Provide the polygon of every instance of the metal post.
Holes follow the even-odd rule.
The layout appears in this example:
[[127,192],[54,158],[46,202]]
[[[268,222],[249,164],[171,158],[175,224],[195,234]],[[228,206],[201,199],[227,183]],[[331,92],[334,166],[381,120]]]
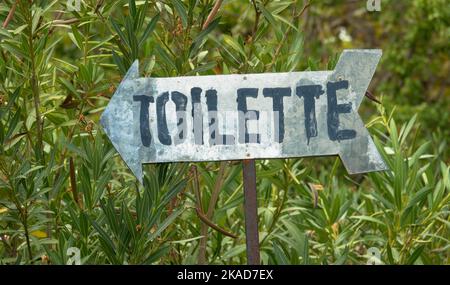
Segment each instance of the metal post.
[[246,233],[246,241],[247,261],[248,265],[260,265],[259,235],[258,230],[257,200],[256,183],[256,177],[255,160],[244,160],[243,163],[244,200],[245,221]]

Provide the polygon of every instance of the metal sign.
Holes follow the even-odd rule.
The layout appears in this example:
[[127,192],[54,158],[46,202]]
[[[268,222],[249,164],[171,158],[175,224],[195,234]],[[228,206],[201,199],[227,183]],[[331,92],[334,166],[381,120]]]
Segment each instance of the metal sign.
[[386,166],[357,112],[381,56],[381,50],[345,50],[341,55],[334,71],[323,71],[178,77],[166,78],[139,78],[138,61],[133,63],[101,117],[101,124],[114,146],[137,178],[142,183],[142,163],[234,160],[339,155],[349,174],[385,170]]

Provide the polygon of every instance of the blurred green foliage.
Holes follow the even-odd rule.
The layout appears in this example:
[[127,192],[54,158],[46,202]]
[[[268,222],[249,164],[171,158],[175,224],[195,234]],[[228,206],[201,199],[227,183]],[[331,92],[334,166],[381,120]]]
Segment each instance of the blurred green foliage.
[[332,69],[343,48],[383,48],[384,56],[369,90],[381,101],[381,106],[365,100],[362,113],[390,169],[386,172],[351,176],[346,174],[338,158],[262,160],[257,163],[259,217],[261,256],[263,264],[365,264],[371,257],[367,250],[373,247],[379,250],[381,262],[392,264],[449,264],[450,205],[449,152],[446,141],[449,137],[450,8],[446,0],[382,1],[382,12],[367,12],[364,1],[318,1],[287,0],[223,1],[216,15],[210,15],[216,1],[207,0],[121,1],[81,0],[79,11],[69,11],[65,1],[27,1],[5,0],[0,6],[0,116],[0,264],[64,264],[71,260],[68,250],[73,247],[79,248],[82,264],[183,264],[190,263],[231,264],[246,263],[241,164],[236,162],[150,165],[144,167],[145,185],[139,186],[98,125],[98,118],[131,63],[139,58],[142,76],[169,76]]

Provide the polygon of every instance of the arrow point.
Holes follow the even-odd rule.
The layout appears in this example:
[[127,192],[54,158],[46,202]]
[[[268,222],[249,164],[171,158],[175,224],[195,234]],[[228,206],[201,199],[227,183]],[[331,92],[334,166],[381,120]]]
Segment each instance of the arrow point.
[[138,161],[135,163],[131,163],[128,161],[126,162],[128,166],[136,178],[140,183],[142,186],[143,184],[143,175],[142,166],[140,161]]
[[342,52],[340,57],[336,66],[335,70],[339,70],[340,68],[344,68],[355,64],[360,66],[360,68],[365,65],[369,65],[368,67],[371,69],[375,69],[382,55],[382,49],[347,49]]
[[112,97],[104,112],[102,114],[100,118],[100,122],[104,129],[107,125],[107,117],[110,115],[112,107],[115,107],[116,103],[116,101],[120,101],[123,99],[119,97],[121,97],[125,95],[122,89],[123,89],[123,83],[128,80],[131,80],[139,78],[139,61],[135,60],[128,70]]

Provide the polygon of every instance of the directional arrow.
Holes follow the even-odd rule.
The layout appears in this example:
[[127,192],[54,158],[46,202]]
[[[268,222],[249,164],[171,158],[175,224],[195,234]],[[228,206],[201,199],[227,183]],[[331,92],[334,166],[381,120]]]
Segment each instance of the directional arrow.
[[137,178],[142,183],[142,163],[260,159],[334,155],[339,155],[349,173],[353,174],[387,169],[357,111],[381,57],[381,50],[344,50],[334,71],[300,72],[178,77],[166,78],[139,78],[138,61],[134,62],[120,84],[101,117],[101,124],[116,149]]

